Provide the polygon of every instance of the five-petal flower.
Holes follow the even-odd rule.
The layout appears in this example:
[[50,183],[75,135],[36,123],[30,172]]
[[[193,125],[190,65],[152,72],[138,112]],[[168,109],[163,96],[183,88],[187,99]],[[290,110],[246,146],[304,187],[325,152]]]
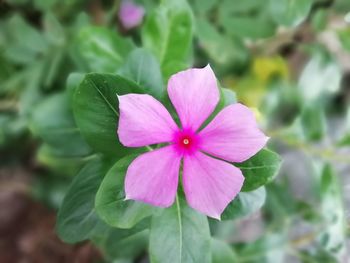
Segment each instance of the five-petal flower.
[[187,202],[193,208],[211,217],[219,219],[226,206],[232,201],[239,192],[244,182],[244,178],[241,171],[229,162],[243,162],[251,157],[264,147],[268,139],[258,128],[255,118],[251,110],[245,106],[238,103],[230,105],[221,110],[207,126],[202,128],[203,123],[213,112],[219,101],[220,96],[216,78],[210,66],[200,69],[191,69],[180,72],[172,76],[168,83],[168,95],[179,117],[181,124],[180,129],[165,107],[158,101],[149,95],[129,94],[118,97],[120,112],[118,131],[119,140],[126,147],[140,147],[162,143],[168,143],[164,147],[142,154],[133,161],[128,168],[125,181],[126,198],[144,202],[155,206],[168,207],[173,204],[177,192],[181,163],[183,163],[182,182]]

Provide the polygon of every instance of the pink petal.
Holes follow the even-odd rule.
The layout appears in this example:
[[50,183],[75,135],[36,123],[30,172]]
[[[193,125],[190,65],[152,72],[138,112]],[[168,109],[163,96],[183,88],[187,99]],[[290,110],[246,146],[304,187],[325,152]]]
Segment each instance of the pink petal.
[[168,146],[142,154],[133,161],[128,168],[125,181],[125,185],[126,199],[131,199],[144,202],[155,206],[168,207],[174,202],[177,190],[179,172],[181,160],[181,156],[175,152],[172,146]]
[[122,24],[125,29],[129,29],[133,28],[137,26],[142,22],[145,12],[144,8],[141,6],[137,5],[130,1],[122,1],[119,12],[119,18]]
[[187,201],[191,207],[213,218],[220,219],[221,214],[229,203],[232,201],[239,192],[242,187],[244,180],[244,178],[240,170],[232,165],[223,161],[212,158],[198,151],[195,155],[184,156],[183,185]]
[[137,147],[160,143],[169,142],[173,139],[173,135],[178,129],[178,128],[171,116],[164,106],[158,101],[149,95],[133,94],[127,94],[129,95],[118,96],[120,115],[118,129],[118,134],[120,142],[125,146],[130,147]]
[[198,130],[198,129],[214,110],[219,100],[219,91],[217,85],[217,81],[213,71],[209,65],[204,68],[199,68],[186,70],[173,75],[169,80],[168,85],[168,92],[170,99],[178,114],[184,129],[191,129],[194,131]]
[[232,162],[243,162],[251,157],[264,147],[268,139],[259,129],[256,122],[253,112],[247,107],[238,103],[236,104],[230,105],[225,108],[200,132],[201,144],[200,146],[201,150],[219,158]]

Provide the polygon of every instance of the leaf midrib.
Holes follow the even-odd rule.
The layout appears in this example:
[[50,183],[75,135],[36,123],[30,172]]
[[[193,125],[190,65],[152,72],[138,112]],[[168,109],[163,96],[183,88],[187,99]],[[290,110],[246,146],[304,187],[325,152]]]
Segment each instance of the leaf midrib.
[[181,210],[180,212],[181,208],[180,207],[178,195],[176,193],[176,198],[177,214],[179,226],[179,248],[180,262],[182,262],[182,241],[183,237],[182,232],[182,225]]
[[109,107],[114,113],[118,118],[119,116],[119,114],[111,104],[102,92],[92,80],[89,80],[89,81],[97,92],[98,92],[103,99],[107,104]]
[[251,170],[255,169],[270,168],[274,168],[278,167],[278,164],[273,164],[275,165],[263,165],[257,166],[245,167],[243,166],[235,165],[236,167],[242,170]]

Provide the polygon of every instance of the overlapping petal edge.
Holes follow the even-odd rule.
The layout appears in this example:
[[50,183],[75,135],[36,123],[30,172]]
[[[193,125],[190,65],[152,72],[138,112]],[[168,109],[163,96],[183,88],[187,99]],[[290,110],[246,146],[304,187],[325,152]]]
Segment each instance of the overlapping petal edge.
[[193,208],[211,217],[219,219],[222,212],[241,190],[244,180],[242,172],[229,162],[243,162],[251,157],[264,147],[268,139],[259,129],[252,111],[244,105],[238,103],[227,106],[215,116],[213,120],[205,127],[200,129],[204,122],[213,112],[219,101],[220,94],[215,75],[209,65],[204,68],[193,68],[175,74],[169,79],[167,91],[170,99],[180,119],[181,127],[177,125],[165,107],[158,101],[149,95],[141,94],[129,94],[118,97],[119,101],[120,115],[117,133],[122,144],[127,147],[140,147],[162,143],[168,143],[164,147],[142,154],[133,161],[128,168],[125,181],[126,199],[131,199],[162,207],[169,207],[174,203],[177,192],[181,163],[183,163],[182,183],[187,202]]

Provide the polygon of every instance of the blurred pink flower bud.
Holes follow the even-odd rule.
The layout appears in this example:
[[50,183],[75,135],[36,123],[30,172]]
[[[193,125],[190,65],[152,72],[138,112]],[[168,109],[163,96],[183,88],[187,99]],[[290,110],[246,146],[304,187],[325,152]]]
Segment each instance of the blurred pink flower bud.
[[119,12],[119,18],[122,25],[125,29],[131,29],[140,25],[143,19],[145,12],[144,8],[142,6],[138,5],[137,5],[131,1],[127,0],[123,0],[121,4]]

